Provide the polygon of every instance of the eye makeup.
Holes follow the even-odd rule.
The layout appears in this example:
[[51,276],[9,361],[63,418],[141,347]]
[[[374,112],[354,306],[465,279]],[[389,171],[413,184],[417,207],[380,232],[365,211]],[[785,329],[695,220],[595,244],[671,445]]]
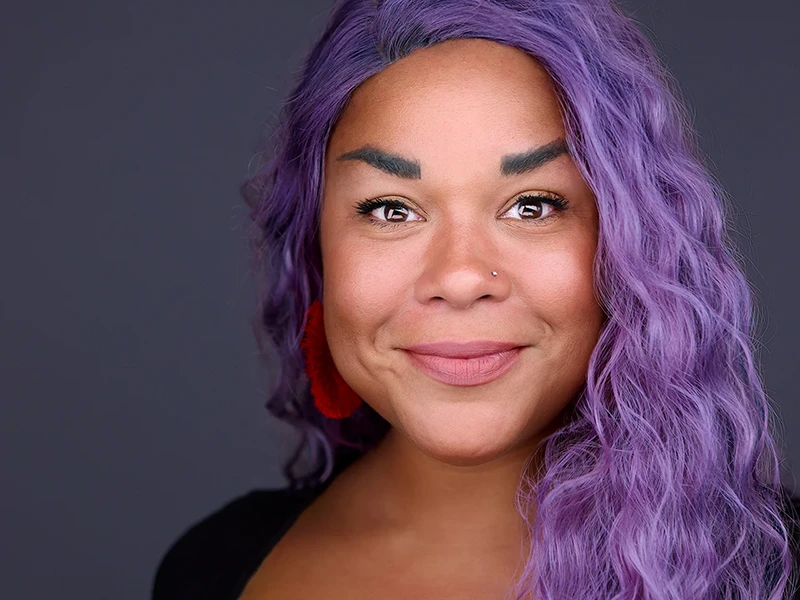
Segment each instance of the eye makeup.
[[[535,193],[537,194],[524,194],[517,199],[512,208],[519,207],[542,205],[547,205],[551,207],[551,211],[542,218],[535,214],[535,218],[522,218],[517,220],[528,222],[536,226],[542,226],[559,217],[561,213],[568,209],[570,203],[563,198],[554,194]],[[395,209],[408,212],[413,210],[401,200],[389,198],[377,198],[375,199],[366,199],[355,204],[354,207],[359,214],[367,216],[380,208]],[[382,228],[392,228],[401,227],[416,221],[391,222],[384,220],[369,218],[370,224]],[[536,211],[540,214],[543,210]]]

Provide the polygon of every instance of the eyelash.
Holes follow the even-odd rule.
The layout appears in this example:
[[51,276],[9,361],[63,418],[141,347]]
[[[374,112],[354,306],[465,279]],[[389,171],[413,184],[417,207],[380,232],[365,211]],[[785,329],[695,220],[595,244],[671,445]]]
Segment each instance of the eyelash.
[[[519,197],[512,207],[522,204],[528,204],[532,201],[538,201],[552,206],[556,209],[545,217],[537,219],[517,219],[524,221],[529,221],[539,227],[558,217],[560,213],[568,209],[570,203],[559,196],[554,195],[550,196],[541,194],[527,194]],[[367,215],[378,208],[386,207],[413,210],[400,200],[385,198],[366,199],[357,203],[355,208],[359,214]],[[393,222],[382,221],[371,218],[367,220],[374,226],[391,229],[411,223],[410,221],[402,222]]]

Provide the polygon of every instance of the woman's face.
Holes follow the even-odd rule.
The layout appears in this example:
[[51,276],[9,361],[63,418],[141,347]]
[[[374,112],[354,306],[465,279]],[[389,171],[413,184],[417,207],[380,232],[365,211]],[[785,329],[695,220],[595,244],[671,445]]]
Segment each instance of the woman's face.
[[[585,382],[588,362],[605,318],[593,294],[592,265],[597,243],[598,217],[594,196],[567,153],[557,151],[565,132],[551,78],[536,61],[518,49],[482,39],[457,39],[415,51],[356,88],[333,132],[326,150],[320,236],[323,265],[323,298],[325,329],[334,363],[347,383],[388,422],[430,457],[454,465],[478,465],[518,448],[531,446],[558,423],[557,419]],[[406,348],[421,342],[501,340],[522,346],[512,367],[502,376],[487,383],[465,385],[442,382],[419,368]],[[363,215],[355,205],[378,197],[400,202],[395,206],[369,207]],[[519,155],[551,144],[550,160],[526,160]],[[566,200],[565,210],[540,199],[519,200],[526,195]],[[386,158],[375,149],[401,158]]]

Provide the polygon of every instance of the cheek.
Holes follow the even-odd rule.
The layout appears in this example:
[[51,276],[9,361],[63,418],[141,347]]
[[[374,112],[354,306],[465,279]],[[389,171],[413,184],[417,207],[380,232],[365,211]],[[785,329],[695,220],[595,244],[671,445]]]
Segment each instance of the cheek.
[[553,352],[562,356],[566,364],[575,363],[586,363],[597,341],[604,319],[604,313],[596,298],[593,277],[594,244],[573,244],[559,251],[543,253],[541,262],[534,268],[530,268],[526,283],[530,304],[547,325],[551,339],[550,347]]
[[572,314],[594,304],[593,265],[596,246],[588,236],[577,234],[557,238],[550,242],[517,245],[510,249],[513,260],[510,267],[525,289],[525,294],[529,296],[534,308],[541,311],[542,315]]
[[567,253],[562,255],[553,263],[548,280],[554,308],[564,315],[572,315],[577,317],[596,304],[594,293],[592,265],[592,257],[585,254],[573,253]]
[[590,285],[583,284],[576,287],[576,293],[571,303],[566,305],[557,325],[558,331],[556,338],[561,338],[557,344],[561,358],[560,367],[564,378],[572,382],[575,387],[579,386],[585,380],[590,360],[598,341],[605,319],[602,309],[595,299]]
[[363,245],[349,244],[339,238],[340,242],[326,248],[323,255],[324,273],[323,302],[326,334],[330,353],[338,371],[352,389],[371,406],[384,414],[385,399],[390,395],[384,384],[384,370],[391,371],[392,364],[384,364],[384,349],[386,342],[382,334],[395,309],[398,299],[403,296],[398,287],[397,269],[386,268],[397,263],[397,258],[377,261],[374,254],[366,253]]
[[386,324],[397,311],[397,304],[403,297],[403,276],[408,270],[399,255],[381,256],[381,252],[369,247],[362,242],[350,241],[340,235],[329,246],[323,246],[324,283],[323,290],[323,304],[325,312],[325,325],[330,351],[341,373],[356,391],[362,392],[366,383],[366,373],[375,369],[376,349],[382,348],[387,342],[382,336]]
[[392,305],[396,304],[406,284],[404,277],[412,275],[403,253],[398,253],[396,248],[392,248],[390,252],[382,251],[376,246],[371,246],[361,243],[351,243],[341,239],[325,249],[323,254],[324,274],[324,300],[337,307],[337,312],[351,320],[347,315],[352,315],[357,320],[372,316],[374,320],[380,320],[382,313],[391,312]]

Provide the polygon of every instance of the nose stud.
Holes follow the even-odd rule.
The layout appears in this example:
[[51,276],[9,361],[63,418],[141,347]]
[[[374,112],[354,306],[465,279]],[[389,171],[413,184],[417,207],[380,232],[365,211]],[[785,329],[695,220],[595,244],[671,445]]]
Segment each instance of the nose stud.
[[492,271],[491,274],[494,278],[495,277],[497,276],[497,272],[496,271]]

